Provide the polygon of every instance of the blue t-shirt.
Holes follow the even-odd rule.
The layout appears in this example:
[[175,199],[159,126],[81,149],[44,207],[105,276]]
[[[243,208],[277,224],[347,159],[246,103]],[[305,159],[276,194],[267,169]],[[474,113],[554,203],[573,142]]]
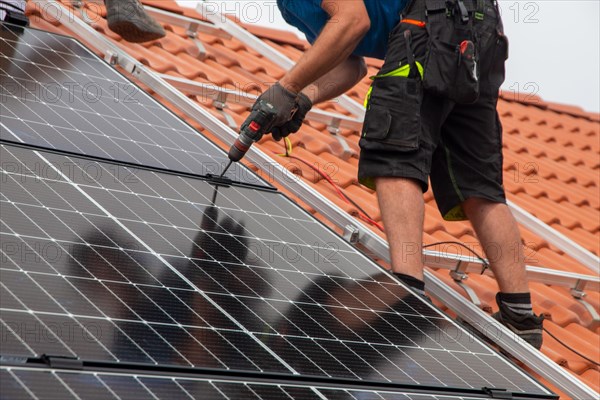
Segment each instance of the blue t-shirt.
[[[389,33],[396,26],[400,19],[400,14],[409,0],[364,0],[371,22],[371,27],[369,31],[358,45],[353,53],[358,56],[363,56],[384,59],[386,53]],[[286,22],[296,27],[306,35],[308,41],[313,44],[330,17],[321,6],[323,0],[277,0],[278,7],[281,11]]]

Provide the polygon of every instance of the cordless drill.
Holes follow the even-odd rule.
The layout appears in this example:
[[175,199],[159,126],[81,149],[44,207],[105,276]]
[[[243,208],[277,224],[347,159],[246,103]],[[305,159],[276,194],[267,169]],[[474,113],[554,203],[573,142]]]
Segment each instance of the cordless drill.
[[268,133],[271,128],[272,123],[277,115],[277,111],[273,105],[263,100],[262,99],[252,111],[246,122],[242,126],[238,137],[230,149],[228,155],[230,161],[226,168],[222,172],[221,177],[224,175],[233,162],[237,162],[241,160],[254,142],[259,141],[263,134]]

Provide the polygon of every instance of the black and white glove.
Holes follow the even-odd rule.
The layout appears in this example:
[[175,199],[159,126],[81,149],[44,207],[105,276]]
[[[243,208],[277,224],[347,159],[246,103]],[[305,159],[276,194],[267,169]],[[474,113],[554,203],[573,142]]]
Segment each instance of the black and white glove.
[[293,133],[296,133],[300,128],[307,114],[311,109],[313,105],[311,101],[307,96],[302,93],[299,93],[297,99],[297,111],[293,114],[292,119],[280,126],[274,125],[272,131],[272,135],[275,140],[279,141]]

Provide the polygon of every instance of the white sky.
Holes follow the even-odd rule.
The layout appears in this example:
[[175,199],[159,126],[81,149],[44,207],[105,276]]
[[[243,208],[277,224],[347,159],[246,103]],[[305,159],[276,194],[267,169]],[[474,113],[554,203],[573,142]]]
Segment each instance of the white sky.
[[[503,89],[523,98],[530,94],[536,94],[546,101],[575,105],[579,106],[588,111],[600,112],[600,0],[499,0],[506,33],[510,41],[510,57],[507,64],[507,77]],[[209,1],[225,13],[236,14],[242,21],[283,29],[295,31],[303,38],[302,34],[287,25],[278,12],[275,0]],[[197,2],[193,0],[177,0],[180,5],[194,7]]]

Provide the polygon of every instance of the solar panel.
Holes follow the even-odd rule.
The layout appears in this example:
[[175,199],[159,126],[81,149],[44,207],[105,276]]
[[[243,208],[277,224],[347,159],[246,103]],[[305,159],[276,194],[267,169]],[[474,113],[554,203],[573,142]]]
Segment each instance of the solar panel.
[[107,365],[125,364],[230,371],[240,374],[273,374],[280,377],[334,380],[339,384],[345,382],[470,391],[491,387],[552,398],[552,394],[509,362],[489,349],[437,310],[402,287],[368,259],[280,193],[237,186],[220,187],[215,198],[215,186],[204,180],[59,154],[3,144],[1,215],[2,248],[1,313],[4,355],[32,357],[50,354],[103,362]]
[[[32,29],[14,30],[0,24],[0,41],[3,50],[0,56],[0,104],[2,117],[0,135],[2,139],[31,144],[81,154],[197,175],[219,174],[228,161],[225,153],[215,145],[74,39]],[[235,164],[225,176],[233,180],[262,186],[269,185],[241,164]]]
[[324,398],[334,400],[475,400],[484,398],[471,396],[465,397],[378,390],[338,389],[315,386],[284,384],[221,379],[203,379],[175,376],[166,376],[142,374],[122,374],[102,372],[86,372],[50,369],[41,369],[18,367],[0,367],[0,393],[8,398],[15,399],[36,399],[50,392],[55,394],[55,398],[63,400],[72,399],[100,399],[104,400],[117,399],[171,399],[250,400],[275,399],[282,400],[316,400]]

